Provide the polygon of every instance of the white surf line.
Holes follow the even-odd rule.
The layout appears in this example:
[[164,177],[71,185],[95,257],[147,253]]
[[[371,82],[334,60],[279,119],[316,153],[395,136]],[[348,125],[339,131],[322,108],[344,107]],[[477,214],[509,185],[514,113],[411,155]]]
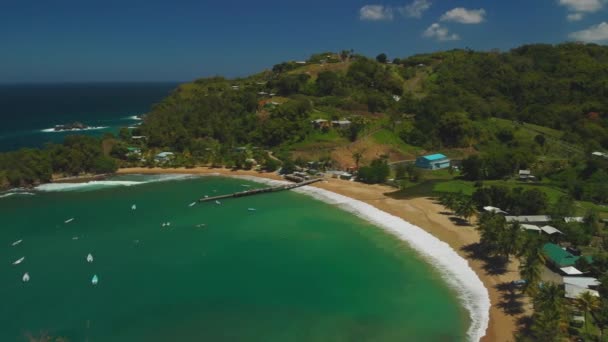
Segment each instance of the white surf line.
[[[396,216],[389,214],[363,202],[326,190],[309,186],[305,186],[292,190],[300,193],[305,194],[327,203],[334,205],[342,209],[378,226],[387,232],[406,242],[413,249],[439,271],[443,279],[455,290],[462,304],[469,313],[471,324],[467,332],[468,337],[470,341],[478,341],[485,335],[489,322],[489,312],[491,305],[487,288],[469,265],[467,260],[463,258],[452,248],[447,244],[421,228],[410,223]],[[230,177],[246,179],[269,185],[280,185],[290,183],[251,176],[235,176]]]

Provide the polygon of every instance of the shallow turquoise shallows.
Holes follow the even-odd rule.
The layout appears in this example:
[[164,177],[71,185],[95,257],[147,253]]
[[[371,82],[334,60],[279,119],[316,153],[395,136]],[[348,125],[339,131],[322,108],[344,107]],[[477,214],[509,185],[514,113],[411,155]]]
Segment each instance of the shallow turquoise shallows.
[[[370,224],[337,208],[294,192],[275,193],[190,206],[199,197],[237,191],[262,185],[238,179],[206,177],[157,182],[159,176],[122,176],[105,183],[63,191],[37,192],[33,195],[17,195],[0,198],[0,341],[25,341],[27,334],[61,336],[71,341],[444,341],[464,341],[469,322],[468,315],[439,275],[403,243]],[[30,274],[30,282],[21,281],[25,272]],[[92,285],[93,275],[98,275],[98,285]],[[86,262],[90,252],[94,262]],[[22,264],[12,264],[24,256]]]

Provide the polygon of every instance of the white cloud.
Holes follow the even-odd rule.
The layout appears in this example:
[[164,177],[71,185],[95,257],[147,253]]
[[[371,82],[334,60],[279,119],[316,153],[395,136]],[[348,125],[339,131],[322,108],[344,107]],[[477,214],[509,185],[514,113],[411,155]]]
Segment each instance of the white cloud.
[[386,7],[382,5],[364,5],[359,11],[361,20],[372,21],[393,20],[393,9],[389,7]]
[[592,42],[599,42],[608,41],[608,22],[603,22],[599,24],[592,26],[587,29],[571,33],[569,37],[577,41]]
[[558,0],[558,4],[567,8],[569,12],[567,16],[567,21],[577,21],[582,20],[585,14],[590,13],[594,13],[600,11],[603,7],[608,1],[608,0]]
[[414,0],[413,2],[406,6],[399,9],[402,14],[408,17],[421,18],[424,12],[428,10],[431,6],[431,0]]
[[434,23],[424,31],[423,35],[424,37],[437,39],[439,41],[451,41],[460,40],[459,35],[454,33],[450,34],[449,30],[445,27],[442,26],[438,23]]
[[571,22],[578,21],[582,20],[583,18],[583,14],[581,13],[571,13],[567,15],[567,20]]
[[484,21],[486,12],[484,9],[470,10],[461,7],[459,8],[455,8],[447,12],[441,16],[440,21],[444,21],[455,22],[463,24],[478,24]]
[[574,12],[578,12],[593,13],[599,11],[603,6],[606,1],[604,0],[558,0],[560,5],[567,7],[569,11]]

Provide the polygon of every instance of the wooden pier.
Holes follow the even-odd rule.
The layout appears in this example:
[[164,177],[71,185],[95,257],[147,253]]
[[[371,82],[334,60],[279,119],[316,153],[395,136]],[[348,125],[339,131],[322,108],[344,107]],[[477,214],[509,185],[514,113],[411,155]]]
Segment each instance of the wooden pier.
[[213,196],[201,198],[197,201],[201,203],[204,202],[220,200],[220,199],[235,198],[255,195],[259,194],[275,192],[289,190],[300,187],[312,184],[324,180],[321,178],[316,178],[314,179],[306,180],[301,182],[273,187],[263,188],[259,189],[255,189],[239,192],[223,195]]

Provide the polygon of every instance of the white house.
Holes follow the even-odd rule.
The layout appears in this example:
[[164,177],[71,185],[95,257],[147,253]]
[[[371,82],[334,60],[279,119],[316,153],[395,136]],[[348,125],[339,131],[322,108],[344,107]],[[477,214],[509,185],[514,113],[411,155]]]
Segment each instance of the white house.
[[170,152],[160,152],[162,153],[158,153],[154,158],[157,162],[166,162],[173,158],[174,157],[174,153]]

